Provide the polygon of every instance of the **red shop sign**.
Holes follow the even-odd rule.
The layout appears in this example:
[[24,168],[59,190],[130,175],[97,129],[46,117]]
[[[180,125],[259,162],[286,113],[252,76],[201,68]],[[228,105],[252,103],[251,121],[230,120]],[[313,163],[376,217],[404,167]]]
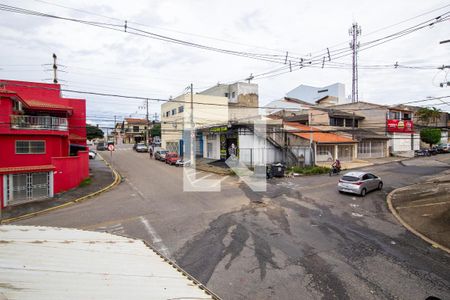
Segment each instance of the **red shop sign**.
[[390,132],[406,132],[410,133],[413,132],[413,125],[412,121],[408,120],[387,120],[387,131]]

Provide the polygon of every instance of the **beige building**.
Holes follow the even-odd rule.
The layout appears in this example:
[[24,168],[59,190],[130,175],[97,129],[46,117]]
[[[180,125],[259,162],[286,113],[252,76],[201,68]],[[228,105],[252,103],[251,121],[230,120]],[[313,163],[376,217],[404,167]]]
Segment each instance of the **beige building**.
[[[190,129],[191,118],[191,94],[184,94],[161,105],[161,147],[171,151],[179,153],[181,156],[185,151],[184,138],[183,134],[185,129]],[[193,120],[195,129],[217,125],[227,124],[228,120],[228,98],[221,96],[217,96],[198,94],[193,95]],[[201,137],[196,136],[197,144],[196,142],[197,152],[203,149],[202,141]]]
[[127,143],[132,144],[141,142],[145,142],[145,139],[147,134],[149,123],[146,119],[132,118],[125,118],[122,127],[121,132],[123,132],[123,143]]
[[241,82],[237,82],[232,84],[218,84],[215,86],[201,92],[198,94],[224,97],[228,99],[228,120],[233,121],[257,117],[258,113],[259,100],[258,97],[258,85],[256,84]]

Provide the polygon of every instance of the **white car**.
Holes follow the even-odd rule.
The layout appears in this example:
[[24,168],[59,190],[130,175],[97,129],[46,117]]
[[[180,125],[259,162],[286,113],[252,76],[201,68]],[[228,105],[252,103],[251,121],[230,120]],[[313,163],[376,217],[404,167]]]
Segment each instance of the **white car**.
[[89,150],[89,159],[95,159],[95,158],[97,154],[94,150]]

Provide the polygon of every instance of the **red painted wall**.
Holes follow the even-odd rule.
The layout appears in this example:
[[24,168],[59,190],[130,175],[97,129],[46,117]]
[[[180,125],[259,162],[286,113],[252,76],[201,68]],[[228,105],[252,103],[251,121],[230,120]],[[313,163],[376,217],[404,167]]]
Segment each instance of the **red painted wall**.
[[73,115],[68,118],[69,128],[70,133],[72,133],[84,138],[84,141],[74,141],[74,143],[86,146],[86,105],[85,100],[67,98],[69,106],[73,108]]
[[22,81],[9,80],[5,80],[1,79],[2,83],[5,83],[5,89],[16,92],[21,97],[25,99],[42,100],[53,103],[67,105],[67,100],[61,98],[60,91],[60,85],[58,84],[43,83]]
[[56,168],[54,172],[54,194],[59,193],[73,188],[78,186],[83,180],[89,176],[88,161],[88,152],[84,151],[79,151],[78,156],[70,157],[56,157],[52,158],[52,163]]
[[[58,157],[67,156],[69,149],[67,137],[53,136],[47,136],[43,135],[39,136],[35,135],[0,135],[0,167],[11,167],[28,166],[47,165],[51,164],[52,157]],[[16,140],[41,140],[45,141],[45,146],[46,154],[16,154],[15,143]]]
[[10,116],[12,113],[12,103],[10,99],[5,97],[0,97],[0,134],[3,132],[9,132],[10,128]]

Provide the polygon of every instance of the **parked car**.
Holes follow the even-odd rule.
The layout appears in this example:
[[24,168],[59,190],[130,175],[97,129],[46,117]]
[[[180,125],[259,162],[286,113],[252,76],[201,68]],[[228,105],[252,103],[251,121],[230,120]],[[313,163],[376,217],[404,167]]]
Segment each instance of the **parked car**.
[[357,194],[361,195],[363,198],[367,192],[378,189],[378,190],[382,190],[383,184],[381,178],[371,173],[365,172],[349,172],[342,176],[338,183],[338,192],[345,192]]
[[147,145],[146,145],[143,143],[138,143],[136,146],[136,152],[148,152],[148,148]]
[[179,157],[177,153],[175,152],[168,152],[165,156],[165,160],[166,164],[175,165],[176,165],[176,163],[179,159]]
[[107,148],[104,142],[98,142],[96,148],[97,151],[103,151],[107,150]]
[[165,161],[165,157],[168,152],[169,151],[160,148],[155,151],[154,156],[156,160]]
[[450,153],[450,143],[445,143],[447,144],[439,144],[436,148],[439,154],[440,153]]
[[94,150],[89,150],[89,159],[95,159],[95,158],[97,154]]

